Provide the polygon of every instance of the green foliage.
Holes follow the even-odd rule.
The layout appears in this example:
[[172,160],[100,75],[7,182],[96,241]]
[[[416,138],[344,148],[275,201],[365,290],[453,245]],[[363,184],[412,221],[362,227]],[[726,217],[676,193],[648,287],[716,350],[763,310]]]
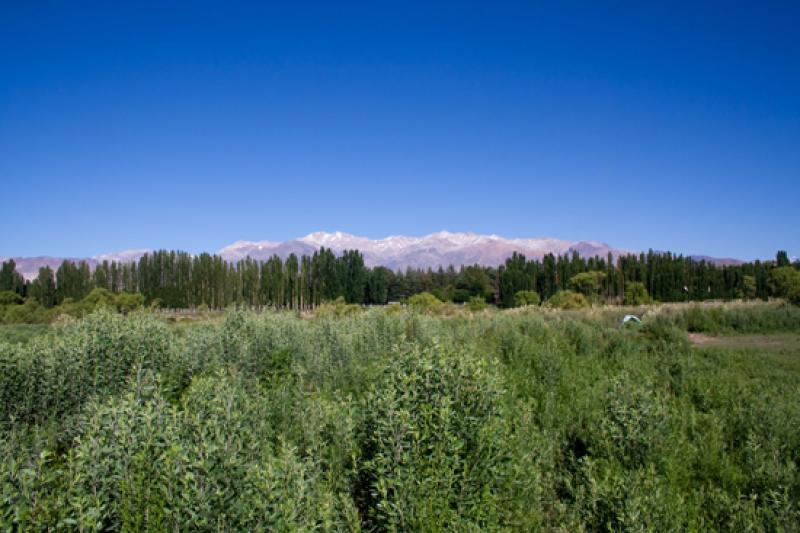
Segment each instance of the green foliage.
[[268,397],[248,393],[239,378],[221,372],[194,382],[180,406],[169,405],[155,390],[143,390],[139,382],[123,398],[95,408],[88,421],[86,431],[93,438],[80,441],[66,459],[70,480],[69,511],[65,513],[84,527],[118,530],[298,530],[329,529],[345,526],[345,518],[337,512],[347,510],[323,478],[319,458],[301,456],[300,450],[280,437],[270,423]]
[[640,282],[629,282],[625,288],[624,304],[637,306],[640,305],[644,305],[652,303],[652,299],[650,297],[644,284]]
[[750,300],[755,298],[758,290],[756,276],[746,275],[742,279],[742,296],[746,299]]
[[124,314],[129,313],[144,306],[145,299],[142,294],[137,294],[124,292],[119,294],[115,294],[106,289],[100,288],[95,288],[84,298],[79,302],[70,306],[62,303],[62,308],[67,312],[71,314],[76,314],[79,316],[90,313],[102,307],[116,310]]
[[0,306],[11,305],[18,305],[23,303],[24,299],[18,294],[14,292],[10,291],[0,291]]
[[10,325],[0,325],[0,342],[5,341],[12,344],[20,343],[25,344],[35,337],[45,333],[49,330],[50,326],[45,324],[14,324]]
[[559,309],[577,309],[585,307],[589,305],[589,303],[583,294],[574,292],[569,290],[563,290],[557,292],[546,301],[546,305],[549,307]]
[[51,311],[43,307],[34,299],[26,299],[22,305],[15,304],[3,306],[0,306],[0,321],[7,324],[43,324],[51,321],[53,314]]
[[[25,344],[0,341],[0,529],[7,531],[75,530],[174,531],[628,531],[793,531],[800,522],[800,457],[800,345],[792,332],[800,331],[800,309],[782,302],[717,305],[680,305],[648,309],[641,328],[619,328],[620,308],[437,315],[371,308],[352,314],[334,312],[320,321],[295,312],[228,312],[181,328],[167,328],[160,314],[145,310],[123,315],[107,307],[32,336]],[[733,333],[782,331],[783,345],[751,349],[732,340],[730,348],[700,348],[689,345],[686,330]]]
[[436,313],[442,310],[443,302],[430,293],[425,292],[418,294],[409,297],[407,302],[416,312]]
[[117,295],[114,299],[114,305],[116,309],[124,314],[126,314],[143,307],[145,300],[143,295],[123,292]]
[[570,287],[588,297],[596,295],[600,292],[607,276],[604,272],[596,271],[591,272],[583,272],[576,275],[570,279],[569,283]]
[[483,297],[477,296],[472,296],[467,304],[468,309],[473,312],[476,312],[484,310],[488,307],[488,305]]
[[536,291],[522,290],[518,291],[514,294],[514,303],[515,307],[534,306],[539,305],[541,300],[539,295]]
[[0,292],[10,292],[22,295],[24,291],[25,285],[23,277],[16,271],[16,265],[14,260],[10,259],[9,261],[4,261],[0,267]]
[[776,296],[785,298],[796,291],[800,285],[800,271],[797,270],[790,266],[784,266],[772,270],[769,277],[769,284],[772,294]]
[[796,306],[800,306],[800,283],[792,288],[788,291],[787,296],[788,301]]
[[87,309],[92,310],[102,306],[110,307],[114,307],[115,295],[109,290],[102,288],[94,288],[81,302],[85,305]]
[[346,316],[358,313],[362,311],[362,306],[355,304],[349,304],[346,302],[344,297],[340,297],[331,302],[327,302],[320,305],[315,308],[314,313],[316,317],[324,318],[339,317]]
[[[285,260],[276,255],[263,262],[247,258],[231,263],[217,255],[201,254],[194,256],[185,252],[161,250],[145,254],[136,262],[103,262],[91,268],[87,262],[64,261],[55,272],[49,267],[42,267],[36,279],[28,284],[16,271],[14,261],[4,262],[0,271],[0,288],[37,301],[45,309],[61,306],[51,317],[67,314],[80,318],[99,305],[96,295],[81,304],[94,289],[102,289],[120,297],[117,309],[124,313],[140,306],[138,298],[127,294],[141,295],[147,307],[174,309],[212,309],[220,311],[233,305],[240,308],[310,310],[341,297],[349,304],[381,305],[405,300],[425,291],[443,302],[467,303],[476,296],[505,308],[518,306],[514,296],[521,291],[538,293],[545,301],[561,290],[576,290],[591,302],[642,303],[650,302],[645,295],[632,293],[642,283],[652,299],[665,302],[766,298],[773,296],[788,298],[795,284],[782,279],[800,270],[800,264],[791,265],[786,252],[779,252],[775,261],[756,262],[724,266],[666,253],[653,252],[605,257],[581,257],[577,252],[561,255],[546,254],[542,259],[529,259],[515,252],[498,268],[475,265],[433,269],[410,268],[398,273],[381,266],[369,268],[358,250],[346,250],[338,256],[328,249],[322,248],[308,257],[290,254]],[[454,307],[444,306],[442,312],[454,314]]]
[[359,432],[363,444],[357,499],[370,529],[427,531],[478,529],[501,524],[511,516],[503,509],[501,497],[510,481],[508,426],[503,422],[501,410],[502,384],[499,375],[482,360],[435,346],[429,349],[406,351],[394,359],[365,398],[363,411],[366,415]]
[[33,282],[30,287],[30,294],[39,304],[47,308],[52,308],[57,302],[57,293],[55,279],[53,271],[48,265],[40,268],[37,278]]
[[694,304],[673,309],[667,309],[657,315],[657,320],[675,326],[684,331],[715,334],[734,333],[755,333],[762,334],[786,331],[800,331],[800,309],[778,302],[768,304],[740,304],[718,305]]
[[123,386],[131,368],[136,367],[158,369],[165,367],[171,350],[168,332],[165,325],[151,316],[141,315],[127,320],[106,311],[99,311],[77,324],[67,326],[47,337],[37,337],[26,345],[0,345],[0,415],[0,421],[12,418],[33,421],[53,419],[73,413],[92,398],[112,394]]

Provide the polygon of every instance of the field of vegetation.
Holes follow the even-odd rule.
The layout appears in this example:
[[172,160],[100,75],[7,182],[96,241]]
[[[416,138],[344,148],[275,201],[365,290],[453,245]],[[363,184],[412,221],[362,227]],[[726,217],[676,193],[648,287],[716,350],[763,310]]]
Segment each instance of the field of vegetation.
[[[0,526],[3,530],[254,531],[262,530],[517,531],[545,530],[760,531],[797,530],[800,518],[800,308],[783,303],[696,304],[556,310],[531,305],[510,310],[443,307],[433,301],[367,309],[342,303],[317,307],[314,314],[230,311],[182,319],[147,310],[121,314],[108,307],[58,325],[0,330]],[[620,326],[622,315],[633,312],[643,317],[642,325]]]
[[396,271],[380,266],[368,267],[359,250],[348,250],[339,255],[323,247],[309,256],[289,255],[285,260],[276,255],[264,262],[246,258],[232,263],[217,255],[193,255],[179,251],[159,251],[143,255],[137,262],[104,262],[91,267],[87,261],[64,260],[55,272],[48,266],[41,267],[35,279],[25,279],[12,259],[0,263],[0,324],[47,324],[63,316],[82,317],[103,305],[126,313],[143,306],[173,310],[242,308],[308,311],[339,299],[350,305],[381,305],[404,302],[421,295],[446,303],[465,304],[473,308],[491,305],[505,309],[542,303],[549,307],[575,308],[593,305],[641,305],[656,302],[685,302],[783,299],[800,306],[800,261],[791,262],[786,251],[778,251],[775,260],[726,265],[664,253],[582,258],[577,252],[560,256],[546,254],[541,260],[514,253],[499,267],[470,265]]

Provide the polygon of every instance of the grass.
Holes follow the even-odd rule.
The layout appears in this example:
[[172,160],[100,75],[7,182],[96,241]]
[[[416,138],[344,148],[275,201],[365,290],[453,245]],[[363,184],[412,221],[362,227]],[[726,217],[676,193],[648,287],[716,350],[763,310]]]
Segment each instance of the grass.
[[20,343],[25,344],[34,338],[46,334],[52,327],[46,324],[12,324],[10,325],[0,325],[0,341],[5,341],[11,343]]

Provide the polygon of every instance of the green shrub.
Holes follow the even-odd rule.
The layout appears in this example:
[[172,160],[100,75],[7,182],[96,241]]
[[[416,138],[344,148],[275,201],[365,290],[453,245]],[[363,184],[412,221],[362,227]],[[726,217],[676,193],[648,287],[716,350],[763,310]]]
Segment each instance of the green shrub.
[[629,282],[625,287],[624,304],[636,306],[650,304],[652,300],[648,293],[644,284],[640,282]]
[[131,293],[123,292],[115,296],[114,304],[117,310],[125,314],[129,313],[144,306],[145,297],[139,293]]
[[514,295],[514,303],[515,307],[522,307],[531,305],[535,306],[540,304],[540,297],[538,293],[534,291],[523,290],[517,291]]
[[483,297],[475,296],[470,298],[467,304],[468,309],[473,312],[477,312],[487,309],[488,305]]
[[407,301],[408,305],[415,311],[429,313],[436,313],[441,311],[444,303],[431,293],[423,292],[412,296]]
[[85,307],[85,310],[90,312],[102,306],[113,308],[115,301],[115,294],[108,290],[103,288],[95,288],[79,302]]
[[787,295],[787,298],[789,302],[796,306],[800,306],[800,284],[789,291]]
[[800,287],[800,272],[794,268],[789,266],[772,269],[769,276],[769,286],[773,295],[784,298],[795,291]]
[[589,306],[589,303],[583,294],[578,293],[568,290],[560,290],[553,295],[545,302],[548,307],[560,309],[577,309]]
[[502,383],[496,372],[482,360],[444,348],[434,347],[426,350],[411,350],[398,355],[389,365],[364,400],[365,419],[359,432],[362,452],[357,501],[368,521],[368,527],[383,530],[465,530],[500,524],[511,517],[504,515],[499,498],[509,482],[507,438],[508,430],[500,414]]
[[127,319],[107,311],[101,310],[74,325],[67,326],[58,332],[58,337],[36,337],[28,345],[0,346],[0,366],[3,370],[0,375],[0,419],[7,419],[11,416],[28,420],[43,420],[69,414],[96,396],[105,396],[121,389],[133,366],[156,370],[166,367],[172,348],[172,338],[165,325],[148,315],[140,315]]
[[604,272],[596,271],[589,272],[584,272],[574,275],[569,281],[569,286],[573,289],[588,297],[594,296],[600,292],[607,276]]
[[666,344],[686,346],[688,341],[685,331],[677,327],[667,320],[655,318],[646,320],[639,329],[643,335],[651,340],[662,342]]
[[357,304],[347,304],[344,297],[340,297],[333,301],[321,304],[314,309],[314,315],[320,318],[341,317],[355,314],[362,311],[362,307]]
[[638,467],[660,459],[652,452],[658,452],[667,413],[665,405],[649,386],[636,384],[634,379],[617,378],[612,382],[604,402],[605,412],[599,429],[600,435],[597,443],[592,445],[597,447],[600,454],[613,457],[627,467]]
[[85,427],[86,439],[79,437],[77,447],[68,454],[66,467],[70,481],[67,508],[62,510],[62,521],[86,528],[110,530],[308,530],[345,528],[349,503],[328,488],[316,459],[301,457],[295,447],[279,438],[270,424],[264,396],[251,394],[236,376],[218,373],[193,384],[180,407],[169,405],[159,394],[155,383],[134,384],[131,391],[120,399],[95,408]]
[[0,291],[0,306],[11,305],[18,305],[24,302],[23,298],[18,294],[14,292],[10,291]]
[[34,299],[26,299],[22,305],[12,304],[14,305],[0,306],[0,310],[4,310],[2,317],[5,324],[42,324],[49,323],[52,319],[53,314],[50,310],[43,307]]

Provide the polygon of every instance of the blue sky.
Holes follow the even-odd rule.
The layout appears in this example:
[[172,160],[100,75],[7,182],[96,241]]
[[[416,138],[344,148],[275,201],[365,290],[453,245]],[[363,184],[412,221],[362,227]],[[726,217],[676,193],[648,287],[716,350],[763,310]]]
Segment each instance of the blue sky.
[[669,3],[670,7],[644,2],[428,2],[215,3],[5,2],[0,5],[0,188],[3,198],[0,255],[87,255],[132,248],[172,248],[212,252],[235,240],[285,240],[319,230],[340,230],[376,238],[393,234],[421,235],[443,229],[528,237],[600,240],[629,249],[658,249],[744,258],[771,258],[779,247],[800,256],[800,3]]

